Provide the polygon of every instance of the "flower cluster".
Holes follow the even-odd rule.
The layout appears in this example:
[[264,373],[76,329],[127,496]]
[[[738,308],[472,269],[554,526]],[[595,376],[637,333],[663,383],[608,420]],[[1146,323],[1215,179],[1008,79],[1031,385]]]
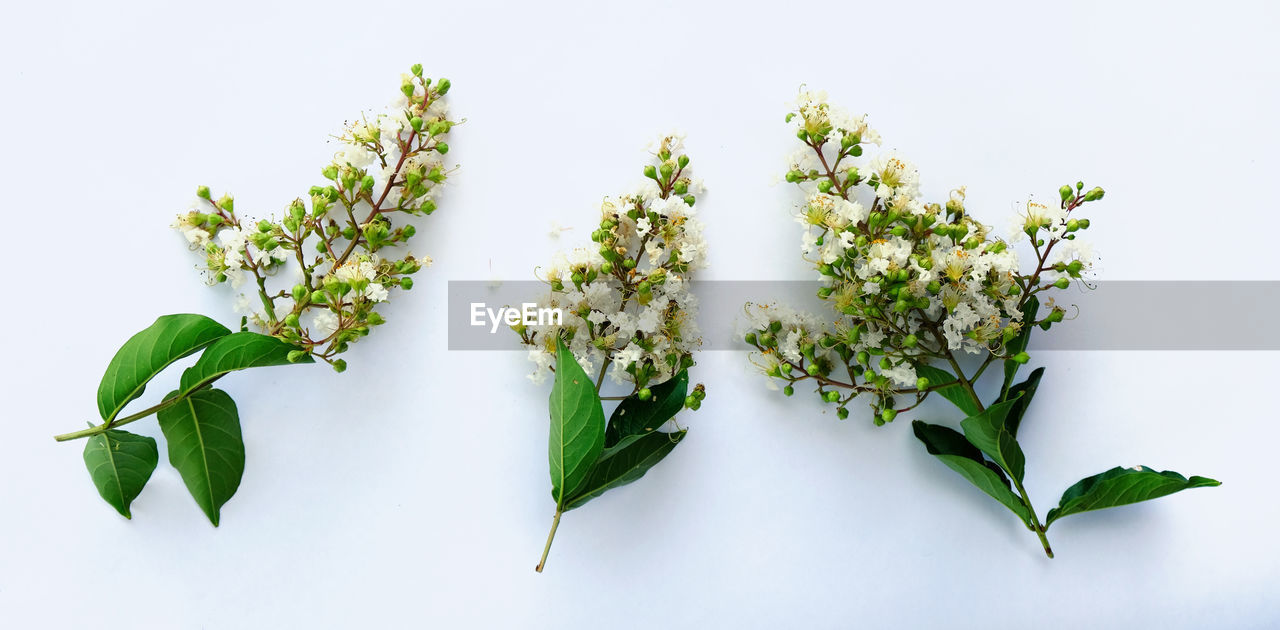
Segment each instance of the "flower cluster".
[[[702,342],[696,324],[697,299],[690,291],[691,272],[705,265],[706,245],[694,210],[695,198],[702,186],[685,174],[690,159],[681,151],[682,137],[668,134],[656,146],[657,164],[644,167],[646,182],[640,190],[603,201],[599,226],[590,236],[596,245],[557,255],[550,267],[543,270],[541,279],[551,287],[541,306],[560,309],[564,317],[559,325],[515,326],[536,367],[531,377],[536,382],[544,381],[555,362],[555,338],[562,338],[584,369],[602,381],[607,370],[617,384],[631,384],[643,399],[649,387],[663,382],[694,363],[691,352]],[[696,408],[702,397],[701,385],[691,396],[691,407]]]
[[[343,371],[346,363],[335,357],[385,319],[375,310],[396,288],[407,290],[414,284],[410,276],[431,263],[431,258],[387,253],[389,247],[405,245],[416,234],[414,225],[393,226],[392,215],[398,212],[414,216],[429,215],[436,209],[435,196],[450,174],[442,159],[449,149],[445,139],[455,122],[449,120],[444,99],[451,82],[422,77],[422,65],[416,65],[401,79],[399,95],[385,113],[347,125],[332,162],[320,171],[329,184],[311,187],[306,197],[294,200],[279,221],[265,219],[255,222],[238,217],[232,196],[214,198],[207,186],[198,188],[195,208],[179,216],[173,225],[204,258],[204,267],[211,284],[226,282],[236,289],[250,283],[257,293],[257,304],[242,292],[236,307],[265,332],[301,347],[298,357],[309,353]],[[284,277],[289,289],[268,288],[268,281]]]
[[797,381],[813,379],[823,400],[838,405],[838,417],[848,417],[847,405],[859,395],[868,394],[877,425],[893,420],[897,413],[914,407],[944,383],[932,383],[916,369],[935,361],[956,365],[957,357],[967,353],[985,357],[974,379],[994,360],[1026,361],[1028,356],[1008,343],[1031,326],[1047,327],[1064,319],[1065,310],[1052,304],[1043,318],[1032,321],[1024,317],[1030,299],[1050,289],[1064,289],[1091,271],[1092,253],[1076,238],[1090,223],[1074,213],[1083,204],[1103,198],[1101,187],[1085,191],[1083,183],[1061,187],[1058,201],[1048,205],[1030,201],[1016,223],[1015,237],[1029,237],[1035,256],[1034,270],[1022,272],[1014,249],[966,211],[964,189],[954,190],[943,204],[924,200],[917,169],[895,150],[863,157],[867,145],[880,145],[880,137],[863,116],[854,116],[826,102],[824,94],[805,92],[787,117],[803,147],[792,157],[785,179],[801,187],[806,199],[795,218],[802,226],[802,256],[816,267],[824,283],[818,295],[832,306],[835,318],[823,319],[778,307],[749,306],[747,342],[759,351],[754,360],[768,376],[785,381],[784,391],[790,396]]

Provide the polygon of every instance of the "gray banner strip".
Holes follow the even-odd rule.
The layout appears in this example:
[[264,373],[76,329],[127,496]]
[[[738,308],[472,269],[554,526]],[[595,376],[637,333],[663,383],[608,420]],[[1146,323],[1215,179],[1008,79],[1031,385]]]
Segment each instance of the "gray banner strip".
[[[1280,309],[1280,281],[1102,281],[1091,284],[1091,289],[1075,286],[1064,291],[1052,290],[1046,294],[1067,311],[1067,320],[1033,336],[1032,350],[1280,350],[1280,330],[1275,323]],[[834,314],[829,305],[816,297],[819,281],[704,281],[693,283],[701,305],[698,321],[702,332],[703,350],[747,350],[739,338],[744,325],[744,304],[786,304],[832,321]],[[448,341],[450,350],[522,350],[517,335],[501,322],[494,329],[491,314],[499,308],[537,302],[547,294],[547,285],[537,282],[450,281],[448,285]]]

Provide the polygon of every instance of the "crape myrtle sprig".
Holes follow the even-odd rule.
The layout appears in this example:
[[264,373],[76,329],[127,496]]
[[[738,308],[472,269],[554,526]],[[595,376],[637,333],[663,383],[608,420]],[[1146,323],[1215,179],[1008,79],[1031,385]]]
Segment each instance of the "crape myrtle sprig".
[[[385,255],[414,236],[414,226],[393,226],[391,214],[428,215],[435,209],[434,196],[448,176],[441,157],[449,151],[444,139],[454,123],[447,119],[443,97],[451,87],[447,80],[430,81],[417,64],[401,80],[400,94],[391,111],[347,126],[333,161],[321,171],[330,184],[310,188],[307,199],[294,200],[279,221],[241,219],[230,195],[215,197],[207,187],[198,187],[196,208],[180,215],[173,225],[202,256],[210,284],[227,282],[237,289],[251,281],[258,298],[256,307],[242,292],[236,305],[265,334],[248,330],[248,318],[243,318],[238,333],[205,315],[185,313],[163,315],[125,342],[108,365],[96,394],[101,423],[54,437],[60,441],[85,439],[83,460],[100,496],[128,519],[132,502],[142,491],[160,460],[156,439],[122,430],[125,425],[155,415],[168,447],[168,459],[212,524],[219,525],[221,507],[236,493],[244,471],[245,453],[237,404],[227,392],[213,387],[223,376],[246,369],[325,361],[341,372],[347,364],[337,356],[384,319],[375,309],[395,288],[410,289],[412,275],[431,262],[427,257]],[[128,411],[154,379],[175,362],[197,354],[195,362],[183,371],[176,387],[158,403],[134,413]]]
[[[695,363],[692,353],[702,342],[695,322],[697,302],[689,287],[692,273],[705,265],[706,247],[694,207],[702,186],[687,175],[689,159],[683,152],[681,136],[672,134],[662,137],[655,149],[656,163],[644,167],[645,183],[639,191],[603,200],[599,224],[590,237],[595,245],[558,254],[550,267],[539,272],[550,290],[539,308],[560,310],[562,321],[513,325],[536,368],[529,378],[538,383],[555,374],[550,399],[549,465],[555,513],[537,571],[542,572],[563,513],[581,506],[602,493],[637,480],[661,460],[685,437],[687,431],[675,423],[681,409],[699,410],[706,394],[702,384],[689,388],[689,370]],[[625,395],[600,397],[606,374],[630,392]],[[620,401],[606,421],[602,400]],[[670,424],[676,427],[669,432],[658,430]]]
[[[450,88],[449,80],[424,78],[419,64],[400,80],[400,94],[388,112],[347,125],[333,161],[320,171],[329,184],[311,187],[306,197],[293,200],[280,220],[243,221],[236,213],[234,199],[228,194],[215,199],[207,186],[198,188],[198,207],[179,216],[174,225],[205,258],[205,268],[211,284],[227,282],[237,289],[248,280],[256,284],[258,307],[242,295],[237,304],[262,331],[299,346],[297,358],[308,354],[331,364],[338,372],[346,368],[346,361],[336,357],[386,319],[374,309],[396,288],[408,290],[414,285],[410,276],[431,263],[430,257],[385,256],[388,247],[406,245],[417,231],[413,225],[394,226],[391,216],[398,212],[413,216],[430,215],[436,208],[435,196],[450,174],[441,157],[450,150],[445,138],[455,123],[449,120],[443,98]],[[288,275],[287,289],[268,288],[270,278]]]
[[[865,119],[826,104],[825,95],[804,92],[787,118],[804,147],[793,157],[785,178],[806,192],[806,202],[796,217],[803,227],[802,256],[817,269],[823,281],[817,295],[832,307],[834,317],[820,318],[781,306],[746,306],[750,329],[744,339],[756,350],[752,359],[770,379],[782,380],[784,394],[793,395],[796,382],[812,380],[821,399],[836,406],[840,419],[849,417],[848,405],[861,394],[869,397],[875,425],[883,425],[921,404],[932,393],[939,393],[968,416],[960,423],[963,433],[942,425],[913,420],[913,431],[929,452],[1014,513],[1039,539],[1048,558],[1054,557],[1045,532],[1062,516],[1157,498],[1185,489],[1220,485],[1216,480],[1141,467],[1117,467],[1082,480],[1067,489],[1058,505],[1040,519],[1023,484],[1026,461],[1016,434],[1044,373],[1043,366],[1016,384],[1017,371],[1031,359],[1026,350],[1035,327],[1047,330],[1065,319],[1066,311],[1045,294],[1068,289],[1075,281],[1086,287],[1093,264],[1092,250],[1077,238],[1091,224],[1076,211],[1105,196],[1101,188],[1086,189],[1084,182],[1062,186],[1054,204],[1029,201],[1014,223],[1009,242],[991,236],[991,229],[968,215],[963,188],[953,191],[944,205],[921,199],[917,169],[895,151],[881,152],[868,160],[861,159],[866,147],[881,140]],[[997,399],[985,405],[973,385],[995,361],[1003,365],[1003,383]],[[1031,271],[1022,271],[1011,242],[1028,237],[1035,259]],[[959,361],[964,354],[979,355],[982,363],[967,375]]]
[[785,381],[784,392],[791,394],[797,381],[814,380],[819,397],[836,406],[839,417],[848,417],[847,405],[861,394],[869,395],[875,423],[880,426],[919,404],[933,391],[946,385],[916,374],[916,365],[934,360],[955,364],[959,351],[987,356],[972,378],[976,379],[994,360],[1028,361],[1026,351],[1008,352],[1007,344],[1026,326],[1048,327],[1065,319],[1065,310],[1054,305],[1043,319],[1027,323],[1021,319],[1028,299],[1051,289],[1064,289],[1088,272],[1093,262],[1087,246],[1058,247],[1060,243],[1072,243],[1090,223],[1071,214],[1082,205],[1103,198],[1101,187],[1085,191],[1083,183],[1062,187],[1055,208],[1029,201],[1017,232],[1030,237],[1038,260],[1030,274],[1018,271],[1016,254],[1004,240],[990,238],[990,229],[967,214],[963,189],[954,191],[945,204],[927,203],[920,199],[918,173],[898,152],[884,152],[868,161],[859,160],[868,144],[879,144],[879,136],[864,120],[829,106],[818,94],[806,93],[788,118],[805,148],[794,158],[785,178],[805,190],[808,200],[796,218],[805,228],[801,249],[825,282],[818,295],[836,310],[836,319],[828,324],[778,307],[748,309],[753,328],[744,338],[761,353],[756,361],[768,376]]
[[[558,254],[550,267],[539,272],[551,291],[542,306],[561,308],[565,318],[562,326],[514,326],[536,367],[530,378],[541,383],[554,369],[556,335],[560,336],[588,372],[595,370],[598,391],[608,371],[617,384],[629,383],[632,393],[648,399],[651,387],[694,365],[692,352],[702,341],[695,320],[697,301],[689,289],[690,272],[705,265],[705,241],[693,208],[702,185],[684,174],[690,160],[681,150],[682,138],[674,134],[662,137],[656,149],[657,164],[644,167],[646,185],[636,192],[603,200],[600,223],[590,236],[596,247],[574,249],[566,255]],[[691,409],[701,404],[690,394]]]

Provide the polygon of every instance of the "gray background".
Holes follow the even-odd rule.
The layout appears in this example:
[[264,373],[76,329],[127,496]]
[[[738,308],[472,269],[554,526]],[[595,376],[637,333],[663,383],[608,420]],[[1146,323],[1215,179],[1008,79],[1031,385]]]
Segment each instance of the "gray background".
[[[743,353],[706,352],[692,376],[708,386],[703,410],[684,418],[690,437],[645,479],[565,516],[545,574],[533,573],[553,513],[546,468],[546,388],[530,385],[523,356],[447,350],[446,280],[529,279],[557,248],[587,241],[600,197],[635,185],[649,138],[676,125],[688,131],[693,167],[712,189],[701,202],[711,259],[703,280],[805,280],[790,186],[770,186],[796,142],[781,120],[800,83],[829,90],[836,101],[869,113],[888,143],[918,162],[930,198],[968,184],[970,210],[1004,230],[1017,201],[1079,178],[1108,188],[1107,200],[1089,208],[1104,280],[1276,280],[1271,186],[1280,167],[1274,3],[1084,3],[1061,9],[1023,3],[387,3],[10,3],[0,44],[8,295],[0,314],[7,352],[0,385],[7,449],[0,463],[0,626],[19,628],[483,627],[487,628],[822,627],[983,627],[1264,628],[1280,623],[1280,517],[1271,465],[1279,436],[1271,393],[1280,365],[1275,352],[1039,352],[1032,362],[1049,370],[1020,435],[1028,457],[1027,485],[1042,515],[1072,481],[1123,463],[1218,477],[1224,486],[1059,522],[1051,531],[1055,560],[1007,512],[922,451],[903,420],[876,430],[861,411],[844,423],[809,395],[785,399],[748,371]],[[97,380],[119,343],[163,312],[205,312],[233,322],[227,292],[199,286],[192,257],[167,225],[201,182],[234,193],[245,214],[276,212],[318,180],[340,123],[392,97],[398,72],[415,61],[454,80],[453,109],[467,120],[450,141],[463,168],[414,246],[439,262],[385,312],[390,323],[350,352],[345,375],[317,367],[278,368],[224,379],[242,412],[249,459],[243,484],[216,530],[207,523],[172,470],[162,464],[126,522],[98,499],[75,446],[49,439],[94,417]],[[955,412],[936,403],[915,416],[954,423]],[[166,373],[139,403],[153,403],[178,376]],[[557,242],[547,237],[551,219],[574,227]],[[1225,306],[1212,324],[1236,321]],[[158,436],[152,420],[133,425]]]

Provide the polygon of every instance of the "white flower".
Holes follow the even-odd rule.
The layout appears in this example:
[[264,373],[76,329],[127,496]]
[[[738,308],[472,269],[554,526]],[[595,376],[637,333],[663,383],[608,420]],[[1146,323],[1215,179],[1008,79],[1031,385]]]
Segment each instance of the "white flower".
[[332,311],[326,309],[316,312],[309,330],[310,337],[315,341],[319,341],[327,338],[334,334],[338,329],[340,324],[339,319]]
[[549,368],[555,363],[555,357],[540,346],[530,347],[528,354],[528,359],[535,364],[534,371],[527,377],[536,384],[540,384],[546,381],[550,373]]
[[378,155],[361,144],[344,144],[335,155],[334,162],[340,166],[344,164],[356,169],[364,169],[375,163]]
[[363,292],[365,298],[375,302],[380,302],[385,301],[388,297],[388,291],[381,283],[370,283]]
[[879,181],[876,191],[877,198],[890,199],[896,192],[914,196],[918,194],[919,176],[915,166],[904,158],[896,151],[887,151],[877,155],[868,166],[868,171],[876,175]]

